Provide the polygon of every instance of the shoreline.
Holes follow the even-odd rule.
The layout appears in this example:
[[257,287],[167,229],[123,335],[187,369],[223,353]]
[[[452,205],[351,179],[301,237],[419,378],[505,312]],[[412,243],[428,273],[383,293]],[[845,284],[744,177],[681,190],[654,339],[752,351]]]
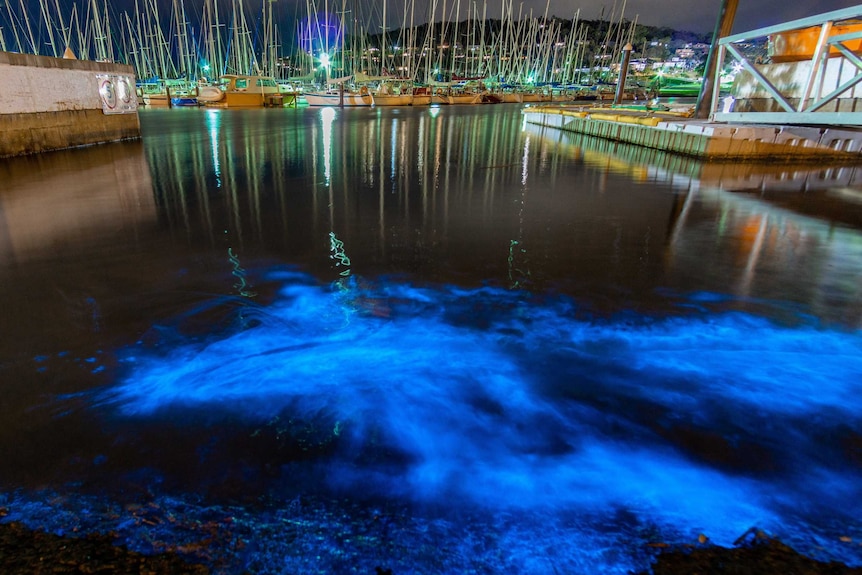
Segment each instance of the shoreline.
[[[116,531],[95,531],[70,527],[71,534],[54,534],[42,528],[29,527],[19,520],[7,521],[11,515],[7,507],[0,507],[0,562],[4,575],[29,575],[79,573],[170,575],[252,575],[264,568],[268,574],[281,557],[271,549],[267,541],[253,541],[253,533],[248,530],[227,534],[217,519],[204,524],[201,517],[171,515],[175,512],[152,504],[125,507],[143,529],[153,528],[149,534],[153,552],[136,551],[121,542],[125,538]],[[648,568],[628,572],[632,575],[675,575],[743,573],[747,575],[772,575],[783,573],[802,575],[862,575],[862,567],[852,567],[837,561],[821,561],[808,557],[760,530],[752,528],[737,539],[731,548],[713,544],[704,534],[690,544],[655,542],[642,545],[637,554],[650,563]],[[367,549],[374,557],[372,561],[358,561],[350,565],[352,572],[369,574],[439,572],[442,565],[429,565],[417,562],[408,567],[397,556],[397,548],[390,543],[371,536],[369,543],[378,549]],[[305,566],[316,572],[330,572],[310,558],[316,551],[296,539],[296,546],[311,559]],[[376,515],[364,518],[366,523],[379,523],[387,520]],[[240,526],[240,518],[226,517],[221,520]],[[236,562],[236,555],[246,555],[243,566]],[[289,532],[269,536],[291,539]],[[285,567],[284,573],[302,573]],[[171,525],[162,520],[160,516],[169,517]],[[248,554],[261,554],[259,558],[251,559]],[[214,518],[225,513],[210,513]]]

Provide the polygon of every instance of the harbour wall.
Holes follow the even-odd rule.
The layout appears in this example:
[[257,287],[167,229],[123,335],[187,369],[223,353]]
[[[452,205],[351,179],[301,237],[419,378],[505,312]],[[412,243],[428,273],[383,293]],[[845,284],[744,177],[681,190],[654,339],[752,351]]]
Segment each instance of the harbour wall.
[[107,142],[141,138],[135,91],[135,78],[133,68],[127,65],[4,52],[0,52],[0,157],[8,157]]

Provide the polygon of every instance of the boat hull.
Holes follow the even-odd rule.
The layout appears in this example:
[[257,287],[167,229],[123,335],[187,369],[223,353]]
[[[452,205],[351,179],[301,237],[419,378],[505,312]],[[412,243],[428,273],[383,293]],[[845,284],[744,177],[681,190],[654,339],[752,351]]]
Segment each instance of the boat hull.
[[170,103],[170,99],[168,97],[166,93],[153,93],[149,94],[144,94],[141,99],[144,106],[151,107],[168,107]]
[[195,107],[199,105],[197,98],[194,96],[180,96],[174,97],[172,96],[170,100],[172,107]]
[[482,103],[482,95],[478,93],[472,94],[459,94],[435,93],[432,98],[431,102],[435,104],[456,105],[466,105]]
[[413,96],[410,94],[375,94],[373,97],[374,106],[408,106],[412,104]]
[[197,99],[200,104],[209,105],[221,102],[224,98],[225,94],[223,90],[215,86],[205,86],[200,88]]
[[324,106],[365,107],[371,107],[374,103],[374,98],[369,94],[362,94],[350,92],[338,93],[313,93],[305,92],[304,97],[309,106],[315,107]]

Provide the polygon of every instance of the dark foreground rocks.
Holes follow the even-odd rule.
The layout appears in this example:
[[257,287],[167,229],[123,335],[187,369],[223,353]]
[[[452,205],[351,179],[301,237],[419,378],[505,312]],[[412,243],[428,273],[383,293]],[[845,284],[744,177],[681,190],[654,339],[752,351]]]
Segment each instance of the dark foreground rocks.
[[103,535],[92,535],[80,538],[62,537],[41,531],[33,531],[18,523],[0,524],[0,572],[4,575],[108,574],[115,575],[207,575],[210,571],[206,566],[190,564],[175,554],[167,553],[151,556],[144,555],[115,545],[113,538]]
[[783,543],[759,531],[751,530],[736,541],[735,547],[731,548],[709,545],[684,548],[667,548],[662,550],[657,557],[651,571],[640,572],[636,575],[862,575],[862,568],[852,568],[837,562],[820,562],[801,555]]
[[[31,530],[19,523],[0,524],[0,574],[5,575],[91,574],[132,575],[209,575],[210,570],[204,565],[190,563],[174,553],[144,555],[114,544],[114,538],[106,535],[92,535],[85,537],[63,537],[37,530]],[[740,538],[734,547],[728,548],[706,544],[682,547],[659,547],[652,569],[635,575],[862,575],[862,568],[852,568],[837,562],[819,562],[801,555],[779,541],[760,532],[752,531]],[[394,571],[378,567],[376,574],[398,575]]]

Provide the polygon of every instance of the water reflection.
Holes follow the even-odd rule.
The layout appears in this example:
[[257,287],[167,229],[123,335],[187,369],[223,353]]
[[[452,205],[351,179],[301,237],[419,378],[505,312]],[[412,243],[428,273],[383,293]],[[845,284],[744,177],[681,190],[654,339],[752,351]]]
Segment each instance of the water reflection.
[[[328,234],[333,233],[350,247],[355,270],[371,275],[394,272],[419,273],[436,281],[483,282],[596,295],[609,283],[640,301],[667,280],[680,290],[710,290],[721,277],[734,277],[727,289],[740,298],[798,302],[832,321],[860,322],[856,234],[843,226],[862,227],[862,209],[850,199],[860,184],[858,170],[849,166],[805,171],[797,167],[708,163],[526,124],[518,111],[470,113],[438,110],[339,110],[326,108],[297,114],[252,116],[236,111],[210,110],[203,113],[207,138],[194,137],[194,131],[174,131],[160,139],[155,125],[177,118],[155,114],[149,129],[147,150],[162,218],[194,241],[204,229],[213,246],[225,242],[240,250],[247,235],[302,259],[312,272],[326,275]],[[826,308],[817,294],[828,286],[841,286]],[[670,193],[654,194],[653,186],[670,186]]]
[[140,142],[95,147],[91,149],[68,150],[34,156],[6,159],[0,162],[0,181],[4,181],[0,193],[0,267],[33,259],[55,257],[71,244],[86,243],[94,246],[115,234],[137,236],[154,221],[156,214],[150,171]]
[[[862,327],[862,282],[862,268],[855,262],[862,262],[862,248],[858,230],[862,229],[862,206],[853,201],[862,191],[862,171],[856,166],[838,166],[815,169],[773,164],[708,163],[648,149],[529,125],[527,130],[541,135],[590,166],[599,167],[607,173],[625,174],[638,183],[663,182],[677,189],[681,199],[670,219],[669,241],[664,252],[673,283],[683,288],[699,289],[693,270],[707,276],[705,284],[714,284],[722,275],[730,279],[727,289],[739,298],[812,303],[811,314],[832,321]],[[828,302],[818,294],[829,293]]]

